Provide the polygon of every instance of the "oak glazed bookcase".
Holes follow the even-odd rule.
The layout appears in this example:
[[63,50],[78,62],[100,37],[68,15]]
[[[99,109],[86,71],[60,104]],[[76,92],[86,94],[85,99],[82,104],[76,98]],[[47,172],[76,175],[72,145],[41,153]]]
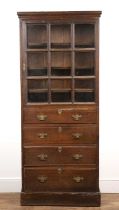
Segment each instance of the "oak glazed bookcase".
[[98,121],[99,109],[99,95],[98,91],[99,77],[99,23],[100,11],[84,11],[79,12],[18,12],[20,23],[20,48],[21,54],[20,58],[21,70],[22,128],[22,182],[21,205],[41,205],[88,206],[100,206],[99,176],[99,125]]

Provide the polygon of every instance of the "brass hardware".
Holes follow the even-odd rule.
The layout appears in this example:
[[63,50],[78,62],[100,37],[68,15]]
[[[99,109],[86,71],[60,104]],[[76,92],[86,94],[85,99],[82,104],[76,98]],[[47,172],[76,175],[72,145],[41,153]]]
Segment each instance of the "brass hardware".
[[59,145],[58,150],[59,153],[62,152],[62,147],[60,146]]
[[82,133],[75,133],[71,135],[76,139],[79,139],[82,135]]
[[79,154],[75,154],[71,157],[73,157],[73,159],[78,160],[82,158],[84,156]]
[[73,180],[77,183],[79,183],[84,180],[84,177],[76,176],[72,178],[74,179]]
[[64,171],[63,170],[62,168],[58,168],[57,170],[59,175],[60,174]]
[[26,69],[26,66],[24,62],[23,64],[23,71],[27,70]]
[[44,176],[40,176],[37,178],[39,182],[40,181],[42,183],[46,182],[48,178],[49,177]]
[[61,133],[62,131],[62,127],[58,127],[58,132]]
[[43,121],[47,119],[47,115],[41,114],[42,115],[37,115],[37,119],[40,121]]
[[58,113],[59,115],[62,114],[63,109],[62,111],[62,109],[58,109]]
[[37,136],[42,139],[46,138],[48,135],[47,133],[38,133]]
[[47,154],[41,154],[36,157],[40,158],[41,161],[43,161],[47,160],[48,157]]
[[73,120],[77,120],[76,121],[80,120],[81,117],[82,119],[82,115],[80,114],[74,114],[76,115],[72,115]]

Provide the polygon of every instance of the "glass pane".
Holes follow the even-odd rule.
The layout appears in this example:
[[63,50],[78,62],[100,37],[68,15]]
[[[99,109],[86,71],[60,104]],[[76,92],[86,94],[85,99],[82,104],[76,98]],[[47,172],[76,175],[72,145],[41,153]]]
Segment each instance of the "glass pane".
[[28,101],[31,102],[48,102],[48,80],[46,79],[38,79],[34,80],[36,79],[30,79],[32,80],[28,80]]
[[64,74],[68,74],[67,75],[71,74],[71,53],[69,52],[52,52],[51,57],[51,73],[54,74],[61,74],[57,76],[64,76]]
[[43,103],[44,102],[48,102],[48,92],[43,92],[39,93],[28,93],[28,102],[38,102]]
[[62,92],[61,91],[59,92],[51,92],[52,103],[53,102],[65,102],[63,103],[67,102],[71,102],[71,92],[64,92],[66,91]]
[[51,96],[52,102],[70,102],[71,100],[71,89],[72,83],[71,79],[55,79],[53,80],[52,78],[51,83]]
[[78,102],[91,102],[95,101],[94,87],[95,83],[95,79],[75,79],[75,101]]
[[88,76],[94,75],[94,68],[75,68],[75,75],[78,76],[87,76],[90,75]]
[[94,75],[94,52],[76,52],[75,55],[75,76],[86,76],[90,75],[88,76]]
[[95,45],[94,40],[95,42],[94,37],[94,24],[76,24],[75,27],[75,47],[80,47],[84,48],[89,47],[94,47]]
[[28,38],[27,44],[28,48],[47,48],[47,30],[46,25],[32,24],[27,24],[27,40]]
[[86,89],[94,89],[94,81],[96,80],[92,79],[75,79],[75,88],[79,88],[83,89],[81,88]]
[[75,101],[78,102],[94,102],[95,101],[95,97],[94,92],[75,92]]
[[71,74],[71,68],[69,67],[52,67],[51,70],[51,75],[54,76],[70,76]]
[[52,78],[51,83],[51,89],[71,89],[72,81],[69,79],[61,79],[57,80],[59,79],[55,79],[53,80]]
[[67,48],[71,47],[71,26],[68,24],[65,24],[61,25],[51,25],[51,47],[54,48]]
[[48,80],[46,79],[35,79],[37,80],[33,79],[29,79],[31,80],[28,80],[28,87],[29,91],[31,89],[37,90],[38,89],[47,89],[48,87]]
[[42,52],[40,53],[28,53],[27,58],[27,64],[28,72],[28,76],[46,76],[48,74],[47,69],[47,54],[46,52]]

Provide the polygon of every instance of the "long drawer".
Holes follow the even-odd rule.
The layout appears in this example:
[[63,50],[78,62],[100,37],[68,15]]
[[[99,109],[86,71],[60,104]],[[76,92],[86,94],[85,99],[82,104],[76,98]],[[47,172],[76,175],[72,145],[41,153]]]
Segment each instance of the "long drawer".
[[74,147],[68,146],[53,146],[49,147],[30,147],[24,148],[24,164],[27,166],[37,166],[51,164],[96,164],[97,160],[96,154],[97,150],[97,147],[95,146],[73,146]]
[[47,109],[41,110],[38,108],[35,109],[31,108],[26,108],[22,111],[24,111],[23,117],[24,123],[96,123],[97,121],[97,114],[95,110],[94,111],[90,110],[84,111],[86,110],[74,109]]
[[25,168],[24,171],[24,189],[26,192],[30,192],[49,191],[71,191],[76,192],[74,191],[91,190],[96,190],[97,184],[97,173],[96,168],[86,168],[72,167],[56,166],[58,167],[53,167],[29,168]]
[[35,146],[42,145],[61,144],[69,144],[73,145],[84,144],[96,144],[97,140],[97,126],[94,124],[90,125],[90,124],[83,125],[85,124],[80,125],[70,124],[71,125],[66,124],[52,125],[40,125],[28,124],[23,127],[23,133],[24,145]]

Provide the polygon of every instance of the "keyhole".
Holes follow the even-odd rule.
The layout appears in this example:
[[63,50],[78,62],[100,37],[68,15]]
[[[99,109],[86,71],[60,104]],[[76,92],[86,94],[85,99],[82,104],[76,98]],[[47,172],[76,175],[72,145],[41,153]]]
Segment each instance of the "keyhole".
[[62,131],[62,127],[59,126],[58,128],[58,132],[61,133]]
[[59,145],[58,150],[59,153],[62,152],[62,147],[60,146]]

